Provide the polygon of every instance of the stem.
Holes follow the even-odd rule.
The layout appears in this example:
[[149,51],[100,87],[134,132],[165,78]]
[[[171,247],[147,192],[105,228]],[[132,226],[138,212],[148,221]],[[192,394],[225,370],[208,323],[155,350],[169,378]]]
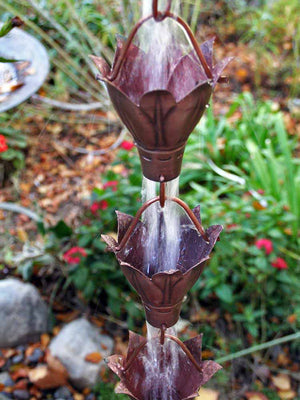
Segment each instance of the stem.
[[231,361],[237,358],[242,357],[246,355],[251,354],[258,351],[263,350],[276,345],[290,341],[300,339],[300,331],[296,332],[296,333],[289,335],[276,339],[257,345],[251,347],[240,351],[220,358],[216,360],[214,360],[218,363],[223,363],[229,361]]
[[42,221],[42,218],[40,216],[29,209],[14,203],[4,202],[0,202],[0,209],[8,211],[16,212],[22,214],[26,215],[33,220],[38,222]]

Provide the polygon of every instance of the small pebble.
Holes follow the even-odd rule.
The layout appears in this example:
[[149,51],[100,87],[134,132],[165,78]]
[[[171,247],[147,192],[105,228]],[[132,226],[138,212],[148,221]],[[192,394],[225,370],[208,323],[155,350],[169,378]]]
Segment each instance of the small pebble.
[[28,400],[30,397],[30,395],[28,391],[24,390],[16,390],[12,392],[14,393],[13,394],[15,398],[15,399],[20,400]]
[[72,398],[71,393],[68,388],[64,386],[57,389],[54,393],[54,398],[57,399],[61,399],[61,398],[65,400],[70,398],[71,396]]
[[38,363],[38,362],[43,355],[44,354],[42,350],[38,348],[37,348],[35,349],[34,349],[33,353],[27,358],[30,363]]
[[0,392],[0,400],[5,400],[12,399],[12,394],[5,392]]
[[24,354],[19,354],[15,355],[12,359],[12,363],[14,364],[18,364],[22,362],[24,358],[23,355]]

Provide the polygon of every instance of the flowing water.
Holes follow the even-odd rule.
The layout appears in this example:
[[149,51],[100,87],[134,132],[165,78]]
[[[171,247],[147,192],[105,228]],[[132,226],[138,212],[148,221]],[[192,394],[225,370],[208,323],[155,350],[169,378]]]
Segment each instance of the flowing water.
[[[167,200],[163,209],[158,202],[153,204],[144,212],[144,223],[146,227],[146,232],[144,240],[144,272],[151,277],[155,272],[175,270],[177,265],[179,255],[180,233],[180,209],[177,204],[169,200]],[[143,177],[142,201],[144,202],[157,196],[158,183]],[[179,191],[179,177],[166,183],[166,197],[178,197]]]
[[[143,385],[144,393],[147,393],[147,399],[152,400],[171,400],[176,397],[176,395],[173,383],[179,371],[179,360],[178,353],[180,350],[174,342],[166,338],[163,347],[160,343],[160,330],[147,323],[147,337],[148,341],[147,346],[147,352],[143,362],[147,373],[145,381]],[[166,333],[173,335],[177,335],[174,327],[166,329]]]
[[[180,234],[180,207],[175,203],[167,199],[163,209],[158,202],[153,204],[145,211],[143,219],[146,229],[144,240],[144,272],[149,276],[161,271],[167,271],[176,270],[179,256]],[[174,51],[174,43],[181,54],[186,52],[187,41],[182,39],[183,32],[174,21],[167,18],[162,23],[151,20],[144,24],[138,35],[139,47],[144,51],[143,56],[146,60],[143,72],[144,92],[159,89],[166,89],[171,71],[178,59],[178,51]],[[179,371],[178,356],[180,349],[173,341],[166,339],[163,346],[159,343],[160,330],[147,323],[147,355],[143,359],[146,372],[146,378],[144,384],[144,392],[148,393],[147,398],[153,400],[171,400],[176,397],[173,384]],[[143,178],[142,203],[157,196],[159,191],[159,183]],[[179,196],[179,177],[166,183],[165,192],[167,198]],[[152,0],[143,0],[143,17],[149,16],[152,12]],[[172,4],[172,12],[179,13],[179,0],[174,0]],[[167,0],[160,0],[158,9],[162,11],[166,8]],[[175,327],[170,327],[166,332],[176,336]],[[179,46],[180,41],[184,46]]]

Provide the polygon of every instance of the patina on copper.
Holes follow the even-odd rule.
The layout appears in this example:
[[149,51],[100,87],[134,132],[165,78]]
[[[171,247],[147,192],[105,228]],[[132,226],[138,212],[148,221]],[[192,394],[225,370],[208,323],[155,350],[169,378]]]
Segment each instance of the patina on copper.
[[[102,237],[108,245],[108,248],[115,253],[124,274],[130,283],[141,297],[145,310],[147,321],[154,327],[161,328],[163,324],[167,327],[173,326],[178,320],[183,299],[186,294],[197,281],[222,230],[222,226],[216,225],[209,227],[205,232],[208,239],[208,242],[200,235],[198,231],[189,226],[181,231],[179,259],[173,270],[154,273],[147,276],[144,270],[145,236],[147,233],[147,228],[141,221],[137,222],[136,226],[128,240],[126,245],[120,249],[119,245],[131,224],[134,218],[129,215],[117,211],[118,223],[118,241],[111,237],[104,235]],[[200,208],[199,206],[192,211],[201,226],[200,212]],[[186,218],[183,218],[181,227],[186,226]]]
[[[140,21],[133,29],[126,42],[118,38],[114,62],[111,68],[103,58],[91,56],[100,72],[100,79],[105,83],[112,102],[119,116],[133,136],[139,152],[143,173],[147,178],[158,182],[163,178],[166,182],[175,178],[180,174],[183,155],[187,139],[200,119],[210,98],[213,89],[218,81],[222,80],[221,73],[231,59],[225,59],[214,66],[212,54],[213,39],[207,41],[199,47],[196,40],[187,24],[179,17],[170,12],[170,1],[164,13],[159,12],[154,1],[153,8],[153,14]],[[147,59],[143,51],[132,43],[134,37],[140,26],[152,18],[156,21],[161,21],[167,18],[174,19],[186,30],[194,49],[188,53],[183,53],[180,47],[173,45],[170,49],[172,64],[166,66],[167,79],[158,83],[158,90],[149,89],[149,81],[145,75]]]
[[201,351],[202,343],[202,335],[183,342],[171,335],[166,335],[166,340],[175,340],[178,346],[178,363],[180,366],[173,382],[167,382],[163,373],[163,364],[170,362],[172,355],[170,350],[171,346],[164,346],[160,345],[159,338],[152,338],[156,341],[155,346],[161,346],[162,351],[157,353],[161,358],[157,364],[161,366],[155,377],[155,381],[151,382],[147,378],[146,364],[143,359],[148,357],[147,340],[143,337],[130,331],[129,340],[128,352],[126,357],[122,356],[114,355],[108,358],[108,367],[118,375],[121,380],[116,389],[116,393],[121,393],[129,395],[132,399],[139,400],[148,400],[153,399],[153,388],[155,388],[155,398],[159,400],[163,397],[163,393],[167,393],[172,400],[183,400],[192,399],[196,397],[201,386],[205,384],[222,366],[212,361],[202,361]]

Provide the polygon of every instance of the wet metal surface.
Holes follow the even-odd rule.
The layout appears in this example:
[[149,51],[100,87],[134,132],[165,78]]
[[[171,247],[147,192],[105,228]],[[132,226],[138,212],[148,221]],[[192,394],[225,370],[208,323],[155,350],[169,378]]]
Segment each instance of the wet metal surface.
[[38,40],[28,33],[19,28],[15,28],[7,35],[0,39],[0,56],[7,59],[20,60],[20,62],[10,64],[4,63],[0,63],[0,113],[8,110],[18,105],[27,99],[37,91],[46,79],[49,71],[49,60],[48,55],[44,47]]

